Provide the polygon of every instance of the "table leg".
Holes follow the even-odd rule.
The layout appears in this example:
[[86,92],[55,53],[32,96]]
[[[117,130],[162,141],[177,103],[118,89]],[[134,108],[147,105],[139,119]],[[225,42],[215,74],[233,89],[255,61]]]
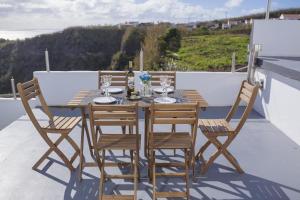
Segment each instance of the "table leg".
[[147,159],[148,157],[148,142],[149,126],[149,108],[145,108],[145,114],[144,118],[145,120],[144,135],[144,154]]
[[79,179],[81,182],[82,178],[82,174],[84,166],[84,157],[83,153],[84,147],[84,129],[83,122],[82,120],[81,134],[80,149],[80,159],[79,174]]
[[93,147],[92,145],[90,136],[88,128],[86,119],[85,108],[83,108],[85,107],[81,108],[82,120],[82,126],[83,126],[85,130],[88,143],[89,147],[90,154],[92,157],[93,159],[94,157],[93,151]]
[[[93,151],[93,147],[91,142],[91,138],[90,137],[88,128],[86,119],[85,108],[83,107],[79,109],[81,109],[82,121],[81,137],[80,152],[80,165],[79,180],[82,180],[82,173],[85,166],[87,166],[88,163],[85,162],[85,159],[83,154],[84,150],[84,133],[85,131],[86,135],[89,147],[90,154],[93,159],[95,159],[94,156]],[[93,164],[94,166],[94,163]]]

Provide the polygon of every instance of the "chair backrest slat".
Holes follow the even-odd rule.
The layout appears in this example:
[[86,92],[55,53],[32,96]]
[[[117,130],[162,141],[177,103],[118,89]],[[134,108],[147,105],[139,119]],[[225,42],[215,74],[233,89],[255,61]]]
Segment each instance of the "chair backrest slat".
[[153,103],[150,108],[151,114],[151,123],[152,125],[159,124],[195,124],[198,118],[198,104],[190,104],[192,103],[184,104],[155,104]]
[[150,133],[149,131],[150,142],[152,142],[151,140],[154,130],[154,126],[157,125],[169,125],[171,124],[176,125],[174,124],[188,125],[191,127],[191,131],[190,131],[192,139],[192,144],[194,148],[196,138],[198,121],[199,105],[199,103],[174,104],[158,104],[152,103],[150,109]]
[[95,120],[94,123],[95,126],[122,126],[135,125],[135,120],[106,120],[108,121],[104,120]]
[[53,116],[49,109],[48,105],[47,105],[42,93],[37,79],[35,78],[33,78],[33,79],[27,82],[23,83],[18,83],[17,86],[20,97],[22,101],[24,108],[30,119],[36,128],[37,129],[40,131],[42,129],[35,116],[33,113],[29,103],[30,99],[34,98],[38,98],[41,104],[42,108],[49,118],[50,121],[53,121]]
[[103,105],[89,104],[89,109],[90,123],[92,135],[93,143],[96,144],[98,139],[97,137],[96,128],[98,126],[131,126],[133,129],[135,126],[135,133],[138,134],[138,104],[136,103],[137,104],[125,105]]
[[111,75],[112,77],[111,86],[119,86],[126,87],[127,85],[127,72],[123,71],[99,71],[98,76],[98,87],[100,90],[101,86],[101,76],[106,75]]
[[131,112],[122,111],[118,111],[114,112],[114,114],[109,113],[111,112],[102,111],[104,112],[100,111],[96,111],[95,110],[94,115],[95,118],[106,119],[135,119],[136,116],[135,113]]
[[243,126],[247,119],[252,109],[258,92],[259,87],[256,83],[256,85],[252,85],[246,81],[243,81],[239,91],[239,93],[234,104],[228,114],[225,121],[230,122],[236,112],[238,107],[239,107],[241,101],[242,101],[246,103],[246,106],[244,111],[235,129],[235,133],[237,134]]
[[176,90],[176,72],[174,71],[150,71],[149,73],[151,76],[151,85],[154,86],[160,86],[160,77],[163,76],[168,76],[171,80],[171,86],[173,86]]
[[168,117],[170,118],[163,118],[155,119],[153,120],[153,124],[190,124],[190,125],[195,123],[195,118],[172,118]]

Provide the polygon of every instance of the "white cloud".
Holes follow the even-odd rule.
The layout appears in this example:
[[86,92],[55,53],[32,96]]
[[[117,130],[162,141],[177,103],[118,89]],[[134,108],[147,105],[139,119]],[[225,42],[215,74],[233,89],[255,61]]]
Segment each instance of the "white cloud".
[[225,3],[225,7],[230,8],[232,8],[240,6],[243,1],[244,0],[229,0]]
[[[209,20],[219,18],[224,16],[225,8],[204,9],[201,5],[184,2],[183,0],[146,0],[140,3],[135,0],[64,0],[29,0],[25,1],[19,0],[2,0],[5,2],[0,5],[0,10],[3,5],[11,5],[10,10],[5,12],[0,13],[0,30],[6,29],[39,28],[58,28],[58,29],[70,26],[101,24],[115,24],[127,21],[138,21],[142,22],[157,21],[185,22],[190,21]],[[235,6],[243,0],[230,0],[228,4],[231,7]]]

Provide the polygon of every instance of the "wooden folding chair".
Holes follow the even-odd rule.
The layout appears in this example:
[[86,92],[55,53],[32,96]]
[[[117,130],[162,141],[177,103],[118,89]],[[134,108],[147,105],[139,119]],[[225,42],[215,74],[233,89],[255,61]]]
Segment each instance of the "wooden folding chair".
[[124,87],[124,89],[127,85],[128,80],[127,79],[127,72],[123,71],[99,71],[98,75],[98,89],[101,89],[101,76],[106,75],[111,75],[112,77],[111,86],[117,86]]
[[[76,143],[69,136],[69,134],[74,128],[81,120],[81,117],[73,117],[53,116],[49,109],[43,96],[37,79],[33,77],[33,79],[29,81],[22,84],[20,83],[17,84],[18,91],[20,95],[23,105],[30,119],[37,130],[46,143],[49,145],[49,148],[44,154],[34,165],[32,169],[36,170],[41,163],[54,151],[62,160],[71,171],[75,169],[72,164],[80,153],[80,150]],[[40,101],[43,110],[49,118],[48,124],[44,126],[40,125],[35,116],[29,104],[29,100],[38,97]],[[59,144],[65,140],[74,148],[75,152],[69,160],[65,155],[62,150],[58,148]],[[55,133],[60,134],[59,138],[54,142],[49,138],[48,134],[52,134]]]
[[[128,84],[127,72],[125,71],[99,71],[98,74],[98,89],[101,89],[101,76],[106,75],[112,75],[111,86],[117,86],[122,88],[125,90]],[[125,134],[126,134],[126,126],[122,126],[122,133]],[[101,134],[101,128],[99,127],[95,130]],[[129,126],[128,128],[129,132],[132,132],[132,128]]]
[[[174,71],[150,71],[149,73],[151,76],[151,85],[155,87],[156,86],[161,86],[160,83],[160,77],[163,76],[168,76],[171,80],[171,84],[170,86],[174,87],[174,90],[176,90],[176,72]],[[172,124],[172,129],[171,127],[172,132],[176,132],[176,125],[174,124]],[[174,150],[174,155],[176,154],[176,150]]]
[[171,86],[173,86],[175,90],[176,88],[176,72],[174,71],[149,71],[149,73],[151,76],[151,85],[154,86],[160,86],[160,77],[163,76],[168,76],[171,80]]
[[[99,192],[99,199],[137,199],[138,177],[139,152],[140,140],[140,136],[138,132],[138,104],[130,105],[95,105],[89,104],[90,124],[91,128],[93,145],[95,150],[95,155],[97,163],[101,173]],[[104,195],[104,183],[107,178],[112,179],[134,179],[134,195]],[[112,163],[113,162],[106,163],[106,150],[129,150],[131,157],[131,163],[120,162]],[[135,129],[135,133],[127,134],[113,134],[103,133],[98,136],[96,129],[99,126],[130,126]],[[133,170],[133,174],[125,175],[117,175],[107,174],[105,171],[105,167],[111,167],[128,166],[130,164]],[[102,152],[101,158],[99,152]]]
[[[223,154],[228,161],[232,164],[239,173],[243,173],[242,169],[235,158],[227,149],[232,142],[240,131],[249,115],[251,111],[256,98],[259,87],[258,85],[250,85],[247,81],[243,81],[238,95],[234,104],[225,119],[199,119],[198,125],[202,132],[207,138],[208,140],[200,149],[196,156],[196,160],[200,158],[203,163],[201,169],[201,174],[204,174],[217,158],[219,155]],[[239,106],[240,102],[245,102],[246,106],[244,111],[236,127],[232,128],[229,123],[237,110]],[[204,159],[203,154],[205,151],[212,143],[217,149],[216,153],[213,154],[207,162]],[[228,137],[223,144],[218,139],[218,137],[223,137]]]
[[[189,174],[190,158],[193,158],[194,153],[194,149],[196,137],[197,126],[199,106],[198,104],[174,104],[170,105],[156,104],[152,104],[150,108],[150,121],[149,144],[149,150],[150,154],[148,157],[149,169],[148,173],[153,184],[153,200],[160,198],[164,198],[171,197],[169,198],[184,197],[189,199]],[[177,177],[181,177],[185,179],[186,183],[186,192],[156,192],[156,178],[157,176]],[[155,151],[163,149],[180,149],[184,151],[185,163],[178,162],[156,163],[155,158]],[[154,130],[154,125],[165,125],[172,124],[176,125],[179,124],[187,125],[191,126],[191,132],[158,132]],[[183,167],[186,171],[182,173],[156,173],[156,167]]]

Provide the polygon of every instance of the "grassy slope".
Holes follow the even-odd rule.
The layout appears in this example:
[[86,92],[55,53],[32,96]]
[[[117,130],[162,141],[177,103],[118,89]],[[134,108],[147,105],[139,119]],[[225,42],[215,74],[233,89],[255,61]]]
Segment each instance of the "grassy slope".
[[222,70],[229,71],[231,66],[231,57],[233,52],[236,52],[237,57],[236,61],[237,65],[246,65],[247,50],[247,46],[249,42],[249,35],[243,35],[223,34],[221,35],[215,35],[193,36],[183,37],[180,50],[178,51],[179,59],[177,65],[179,68],[191,70],[195,70],[224,71]]

